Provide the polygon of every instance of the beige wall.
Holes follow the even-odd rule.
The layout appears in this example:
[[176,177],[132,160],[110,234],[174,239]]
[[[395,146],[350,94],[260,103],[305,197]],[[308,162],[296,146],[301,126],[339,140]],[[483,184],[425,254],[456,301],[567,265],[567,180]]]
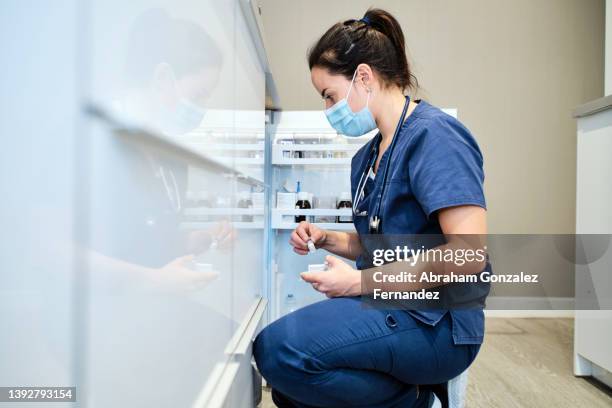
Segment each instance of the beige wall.
[[486,178],[485,187],[489,212],[490,233],[573,233],[575,220],[576,124],[570,113],[576,105],[602,96],[604,85],[604,0],[397,0],[393,1],[329,0],[260,0],[268,51],[283,110],[321,110],[324,104],[312,87],[306,62],[306,50],[334,22],[350,18],[360,18],[370,5],[386,9],[396,16],[404,28],[410,57],[422,88],[419,95],[437,106],[458,108],[459,118],[472,130],[484,153]]

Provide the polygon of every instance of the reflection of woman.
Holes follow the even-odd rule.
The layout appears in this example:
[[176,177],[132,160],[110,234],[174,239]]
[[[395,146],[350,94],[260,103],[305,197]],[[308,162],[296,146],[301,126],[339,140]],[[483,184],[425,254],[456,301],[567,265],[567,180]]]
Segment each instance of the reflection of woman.
[[[88,257],[94,281],[88,294],[87,350],[91,350],[88,363],[91,392],[88,396],[94,406],[184,406],[190,404],[194,394],[202,386],[199,374],[212,369],[227,340],[223,335],[211,335],[210,327],[230,327],[228,316],[208,307],[207,298],[214,298],[214,292],[202,290],[219,274],[195,270],[189,263],[191,251],[204,252],[221,230],[190,234],[180,229],[188,176],[185,159],[149,143],[134,143],[127,137],[112,145],[113,164],[102,163],[94,181],[94,196],[103,198],[92,202],[92,212],[101,222],[97,222]],[[169,137],[178,136],[199,126],[203,118],[203,109],[220,69],[220,53],[212,38],[195,22],[171,18],[164,10],[151,10],[136,18],[129,37],[126,80],[129,86],[118,106],[128,117]],[[130,382],[117,373],[130,373]],[[221,279],[216,279],[217,285],[226,285]],[[204,346],[207,352],[198,352]]]
[[[99,228],[108,229],[93,240],[92,247],[102,255],[126,262],[118,267],[126,272],[133,270],[128,264],[154,269],[151,273],[144,272],[143,277],[154,277],[162,287],[165,282],[172,286],[176,280],[169,274],[175,271],[188,275],[185,255],[204,251],[213,241],[214,237],[203,231],[188,233],[180,229],[188,177],[187,167],[183,159],[165,151],[125,139],[125,143],[117,145],[115,153],[120,156],[113,166],[105,167],[103,176],[113,183],[103,183],[105,197],[121,197],[126,190],[135,192],[129,200],[106,200],[93,203],[95,212],[109,221]],[[125,115],[136,120],[146,128],[152,127],[170,137],[176,137],[193,130],[202,124],[204,108],[217,81],[221,67],[221,52],[212,37],[197,23],[172,17],[162,9],[151,9],[141,15],[133,22],[127,44],[125,71],[126,86],[116,107]]]
[[125,70],[126,78],[126,87],[121,104],[123,109],[133,118],[143,121],[145,125],[154,127],[170,136],[177,136],[187,133],[200,125],[204,117],[206,104],[218,80],[222,59],[221,51],[211,36],[197,23],[186,20],[173,18],[161,9],[152,9],[141,15],[134,23],[128,41]]
[[[403,33],[397,21],[384,10],[368,10],[363,19],[334,24],[308,53],[312,82],[325,101],[329,121],[340,133],[358,137],[378,127],[379,134],[356,153],[352,161],[351,178],[356,233],[324,231],[311,224],[301,223],[290,239],[296,253],[306,254],[308,240],[337,255],[357,261],[357,269],[368,267],[368,259],[364,256],[365,234],[486,234],[486,216],[481,152],[469,131],[455,119],[424,101],[414,101],[404,95],[405,90],[415,85],[405,54]],[[427,406],[434,384],[442,385],[466,369],[474,359],[483,340],[484,318],[482,310],[406,310],[383,310],[361,307],[357,296],[361,294],[361,274],[339,259],[328,255],[329,271],[315,273],[302,273],[302,277],[330,299],[305,307],[278,320],[263,330],[256,340],[254,351],[258,367],[273,389],[273,399],[280,407],[400,407]],[[425,272],[434,266],[420,261],[415,268]],[[473,266],[475,274],[490,265],[483,263]]]

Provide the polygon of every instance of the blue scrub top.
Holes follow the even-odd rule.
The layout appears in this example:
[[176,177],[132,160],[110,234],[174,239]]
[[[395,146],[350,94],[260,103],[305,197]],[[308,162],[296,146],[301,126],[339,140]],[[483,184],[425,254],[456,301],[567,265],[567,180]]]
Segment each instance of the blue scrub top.
[[[483,186],[484,178],[482,154],[476,141],[467,128],[456,119],[424,101],[419,101],[418,105],[402,125],[393,153],[393,157],[389,158],[389,148],[385,151],[380,161],[378,171],[374,180],[369,178],[366,184],[365,195],[356,211],[367,210],[368,216],[354,216],[354,223],[359,236],[369,233],[369,218],[381,189],[382,173],[387,161],[391,160],[380,213],[382,234],[443,234],[435,211],[443,208],[461,205],[476,205],[486,208]],[[482,344],[484,333],[484,312],[480,309],[464,310],[411,310],[407,312],[417,319],[429,325],[436,325],[447,312],[451,314],[453,325],[453,337],[455,344]],[[354,201],[359,181],[367,166],[371,151],[381,139],[380,133],[361,148],[354,156],[351,165],[351,188]],[[363,269],[371,266],[370,261],[362,255],[356,261],[357,269]],[[484,270],[490,271],[491,267],[488,261]]]

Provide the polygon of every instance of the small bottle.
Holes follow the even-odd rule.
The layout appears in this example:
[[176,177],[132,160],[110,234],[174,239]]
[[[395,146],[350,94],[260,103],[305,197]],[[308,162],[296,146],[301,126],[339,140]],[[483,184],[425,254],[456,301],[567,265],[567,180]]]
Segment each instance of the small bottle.
[[[339,197],[337,205],[337,209],[352,208],[351,195],[347,192],[342,192]],[[337,223],[353,223],[352,215],[347,216],[337,216]]]
[[[311,204],[309,200],[309,194],[306,192],[298,192],[298,199],[295,205],[295,209],[312,209]],[[298,223],[302,221],[306,221],[307,217],[304,215],[296,215],[295,218],[295,222]]]
[[291,313],[295,311],[297,308],[297,302],[295,298],[294,294],[290,293],[286,295],[285,304],[285,308],[287,312],[287,313]]
[[[253,205],[251,197],[251,193],[247,191],[243,191],[238,194],[239,201],[238,199],[237,208],[242,208],[246,209],[254,207],[253,206]],[[241,221],[244,222],[252,222],[253,220],[253,215],[243,214],[241,217]]]

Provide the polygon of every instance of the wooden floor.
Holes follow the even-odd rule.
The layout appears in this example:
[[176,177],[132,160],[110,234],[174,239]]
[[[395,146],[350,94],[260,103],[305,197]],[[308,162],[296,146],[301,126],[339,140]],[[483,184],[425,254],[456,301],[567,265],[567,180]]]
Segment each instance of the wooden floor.
[[[506,408],[521,407],[569,407],[608,408],[612,407],[612,394],[609,389],[595,385],[584,379],[574,377],[572,373],[573,361],[572,349],[573,345],[573,319],[521,319],[487,318],[485,341],[477,358],[471,367],[466,407],[471,408],[485,407],[489,408],[500,407]],[[264,391],[264,398],[261,408],[273,408],[269,391]]]

